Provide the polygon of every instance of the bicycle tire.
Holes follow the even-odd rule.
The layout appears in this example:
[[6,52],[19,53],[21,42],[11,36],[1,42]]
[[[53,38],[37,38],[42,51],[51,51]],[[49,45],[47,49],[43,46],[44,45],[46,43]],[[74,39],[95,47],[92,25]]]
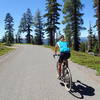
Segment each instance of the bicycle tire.
[[72,84],[72,77],[71,72],[69,68],[70,67],[66,67],[66,69],[64,69],[64,79],[65,87],[69,92],[71,90]]

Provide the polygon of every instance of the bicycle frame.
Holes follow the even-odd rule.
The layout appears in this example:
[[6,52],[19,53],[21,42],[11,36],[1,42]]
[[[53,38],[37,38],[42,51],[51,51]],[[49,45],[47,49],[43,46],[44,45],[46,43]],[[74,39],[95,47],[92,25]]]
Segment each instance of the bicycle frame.
[[[72,85],[72,76],[69,67],[68,67],[68,61],[67,60],[65,60],[62,62],[62,65],[61,65],[61,76],[62,76],[61,81],[63,81],[65,85],[65,88],[69,91],[71,90],[71,85]],[[59,75],[59,72],[58,72],[58,64],[60,64],[57,62],[57,71]],[[58,56],[57,54],[56,56]],[[67,84],[68,83],[68,84]],[[68,86],[67,85],[68,85]]]

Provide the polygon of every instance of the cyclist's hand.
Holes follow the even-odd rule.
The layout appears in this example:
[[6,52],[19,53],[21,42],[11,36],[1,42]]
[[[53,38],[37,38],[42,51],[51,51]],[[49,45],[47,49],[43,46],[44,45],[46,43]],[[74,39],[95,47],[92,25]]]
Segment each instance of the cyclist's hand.
[[53,57],[56,58],[54,57],[58,54],[54,54]]
[[55,54],[54,53],[53,58],[55,58]]

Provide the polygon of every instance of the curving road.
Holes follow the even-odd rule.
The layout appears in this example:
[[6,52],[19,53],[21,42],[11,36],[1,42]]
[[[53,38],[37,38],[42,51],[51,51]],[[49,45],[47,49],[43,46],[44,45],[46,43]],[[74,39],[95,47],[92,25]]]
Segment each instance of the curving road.
[[[100,77],[95,76],[95,72],[94,71],[84,67],[71,62],[70,60],[69,62],[69,64],[73,77],[74,86],[73,84],[73,90],[71,93],[67,92],[57,79],[56,67],[55,67],[57,59],[53,59],[52,54],[54,53],[49,49],[45,48],[41,46],[25,45],[19,45],[16,50],[12,52],[7,55],[0,57],[0,100],[76,100],[80,99],[87,100],[100,100]],[[77,82],[78,79],[81,82]]]

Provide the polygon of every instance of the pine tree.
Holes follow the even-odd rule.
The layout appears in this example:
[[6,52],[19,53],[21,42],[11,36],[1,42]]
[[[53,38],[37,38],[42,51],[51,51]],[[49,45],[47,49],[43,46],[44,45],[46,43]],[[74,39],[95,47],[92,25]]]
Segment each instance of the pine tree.
[[91,52],[97,53],[98,51],[98,40],[95,34],[93,34],[93,28],[90,23],[90,27],[88,31],[89,32],[88,39],[88,51]]
[[31,28],[33,24],[33,17],[30,9],[27,9],[26,16],[26,25],[27,37],[26,35],[27,39],[27,43],[31,43],[31,34],[30,34],[32,30],[32,28]]
[[19,30],[22,32],[26,32],[27,33],[26,37],[27,43],[31,43],[31,34],[33,22],[33,17],[30,9],[27,9],[26,13],[24,13],[22,19],[21,17],[20,27],[19,25]]
[[16,35],[16,43],[21,43],[21,39],[22,41],[21,37],[21,33],[19,29]]
[[86,42],[81,42],[81,44],[80,51],[85,52],[86,52]]
[[69,43],[73,42],[71,40],[72,35],[71,31],[71,27],[69,23],[64,29],[65,37],[67,41],[68,39]]
[[15,38],[16,36],[15,41],[17,44],[18,42],[18,38],[16,33]]
[[100,54],[100,0],[94,0],[94,7],[96,11],[96,15],[95,16],[97,19],[97,24],[96,25],[98,29],[98,42],[99,52]]
[[14,30],[13,25],[14,27],[14,21],[12,20],[14,20],[10,13],[8,13],[6,14],[5,23],[5,30],[6,30],[5,34],[6,38],[5,36],[7,45],[12,45],[10,44],[14,43]]
[[88,31],[89,32],[88,39],[88,51],[92,51],[93,49],[93,32],[91,24],[90,23],[90,27]]
[[18,28],[18,30],[21,34],[21,32],[26,32],[26,13],[24,13],[22,18],[21,19],[20,24]]
[[35,40],[36,44],[41,45],[43,44],[43,39],[44,31],[43,33],[44,28],[43,30],[44,27],[41,14],[39,10],[36,12],[36,15],[34,19],[35,33],[36,37],[35,35]]
[[56,31],[60,28],[56,25],[61,24],[57,21],[59,20],[59,15],[60,17],[59,11],[61,10],[60,7],[61,5],[56,1],[58,0],[47,0],[46,7],[46,11],[48,12],[44,15],[47,19],[47,21],[45,25],[46,27],[46,31],[48,35],[49,43],[49,44],[53,46],[55,43],[55,34],[58,32]]
[[7,43],[7,35],[6,33],[4,37],[3,35],[2,42],[3,43]]
[[16,35],[17,41],[19,43],[21,43],[21,36],[20,38],[21,33],[27,32],[26,31],[26,13],[24,13],[22,19],[21,17],[20,25],[18,27],[18,31]]
[[63,12],[64,16],[63,24],[67,25],[66,26],[64,30],[65,30],[65,34],[69,35],[69,37],[73,36],[74,44],[74,50],[79,51],[80,45],[80,30],[85,29],[86,28],[82,27],[83,22],[82,15],[83,17],[83,13],[81,13],[82,7],[83,9],[83,3],[82,5],[81,0],[63,0],[64,2]]
[[99,52],[98,49],[98,40],[96,36],[97,35],[93,35],[93,39],[92,37],[93,43],[93,51],[94,53],[98,53]]

